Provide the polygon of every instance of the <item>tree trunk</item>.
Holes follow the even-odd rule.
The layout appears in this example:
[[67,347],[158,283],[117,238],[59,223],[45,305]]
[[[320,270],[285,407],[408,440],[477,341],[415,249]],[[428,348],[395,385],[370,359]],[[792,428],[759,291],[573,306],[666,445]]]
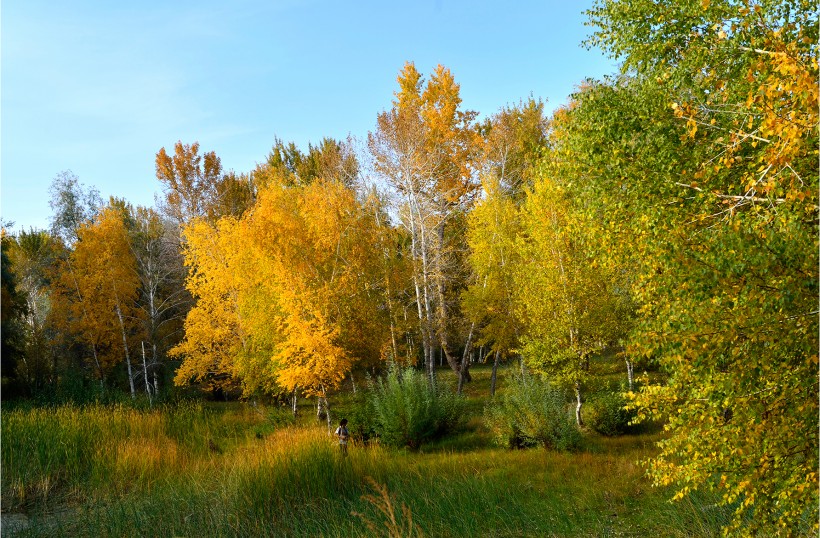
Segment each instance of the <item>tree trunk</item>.
[[500,351],[496,350],[495,354],[491,377],[491,381],[490,394],[493,398],[496,390],[497,370],[499,361]]
[[157,354],[157,346],[155,342],[152,342],[152,366],[154,383],[153,386],[153,390],[154,396],[157,396],[158,392],[157,367],[158,363]]
[[136,395],[134,383],[134,379],[127,342],[127,338],[122,314],[119,303],[117,298],[116,307],[116,311],[121,329],[122,338],[123,342],[130,388],[132,399],[136,399]]
[[[94,359],[98,372],[100,376],[100,385],[101,389],[104,389],[104,375],[98,356],[95,343],[91,345],[91,346]],[[56,365],[56,358],[55,363]],[[55,371],[56,373],[56,368]]]
[[297,390],[295,387],[292,394],[292,400],[291,404],[292,414],[294,418],[297,416]]
[[[445,216],[436,226],[435,231],[437,240],[434,244],[434,256],[432,262],[434,272],[433,275],[434,291],[436,295],[436,305],[435,328],[442,350],[443,356],[452,370],[459,378],[466,375],[465,381],[470,381],[469,366],[463,369],[464,358],[460,361],[451,344],[447,331],[450,314],[446,296],[448,281],[447,282],[445,239],[445,224],[447,220]],[[442,215],[447,212],[442,210]]]
[[583,423],[581,415],[582,401],[580,387],[580,383],[576,381],[575,386],[575,391],[576,399],[577,403],[575,411],[576,422],[579,427],[584,425]]
[[332,432],[332,428],[331,417],[329,409],[329,405],[325,389],[322,385],[322,398],[324,402],[324,407],[328,430],[328,433]]
[[317,396],[317,420],[321,420],[325,418],[325,414],[323,411],[323,400],[321,396]]
[[415,274],[413,278],[420,325],[420,330],[422,337],[423,359],[425,368],[432,386],[435,382],[435,360],[434,353],[432,349],[432,342],[429,337],[428,324],[424,314],[425,310],[419,283]]
[[145,349],[144,342],[145,341],[141,342],[142,350],[142,354],[144,375],[144,379],[146,392],[149,400],[149,407],[152,407],[152,400],[151,389],[148,376],[146,359],[145,354]]
[[634,385],[634,366],[630,358],[625,360],[627,368],[628,383],[629,391],[633,391]]
[[331,418],[329,410],[329,406],[325,389],[322,385],[321,390],[321,395],[317,397],[317,420],[326,420],[328,428],[331,429]]
[[457,393],[461,396],[464,383],[471,380],[469,376],[469,363],[472,341],[472,337],[475,325],[475,323],[472,323],[470,329],[459,369],[458,374],[458,384]]

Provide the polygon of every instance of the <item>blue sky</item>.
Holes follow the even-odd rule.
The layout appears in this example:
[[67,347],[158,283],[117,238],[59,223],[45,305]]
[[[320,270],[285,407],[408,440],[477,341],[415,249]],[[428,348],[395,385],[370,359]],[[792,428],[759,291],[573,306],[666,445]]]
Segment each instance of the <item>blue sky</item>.
[[546,99],[550,109],[563,104],[578,82],[617,71],[615,62],[580,45],[590,31],[583,12],[592,2],[457,2],[446,0],[407,2],[240,1],[118,2],[7,0],[2,3],[0,129],[0,216],[16,229],[49,225],[48,186],[59,172],[71,169],[83,184],[97,187],[105,199],[112,194],[141,205],[152,205],[161,187],[154,174],[154,156],[161,147],[171,148],[176,141],[199,141],[202,149],[218,153],[225,169],[246,172],[265,159],[276,137],[305,146],[324,137],[364,137],[374,126],[377,113],[391,106],[397,73],[410,60],[426,75],[439,63],[450,68],[461,87],[463,106],[486,115],[530,95]]

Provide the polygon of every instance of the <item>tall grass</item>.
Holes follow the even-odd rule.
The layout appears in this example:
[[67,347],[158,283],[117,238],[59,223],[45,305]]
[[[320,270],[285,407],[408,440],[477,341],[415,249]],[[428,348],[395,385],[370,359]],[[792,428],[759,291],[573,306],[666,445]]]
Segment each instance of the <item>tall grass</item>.
[[[654,451],[627,437],[604,442],[620,444],[620,453],[556,453],[541,449],[511,452],[503,449],[424,453],[353,444],[345,458],[322,427],[285,427],[256,436],[270,420],[248,406],[218,412],[196,404],[151,411],[138,411],[118,406],[5,412],[2,420],[3,511],[27,511],[30,524],[16,534],[29,536],[373,536],[374,528],[385,536],[408,530],[428,536],[643,536],[716,536],[725,513],[710,506],[709,500],[687,505],[666,503],[667,494],[649,489],[636,462]],[[393,526],[378,500],[388,498],[396,509],[397,522]],[[374,491],[371,478],[377,485],[378,496],[366,497]]]
[[265,417],[248,410],[237,413],[216,413],[197,403],[186,403],[143,411],[121,405],[22,409],[4,412],[1,425],[2,445],[2,502],[5,511],[52,500],[56,496],[58,501],[91,493],[121,492],[148,486],[154,481],[176,475],[180,470],[203,465],[224,447],[241,443],[253,433],[251,427],[265,423]]

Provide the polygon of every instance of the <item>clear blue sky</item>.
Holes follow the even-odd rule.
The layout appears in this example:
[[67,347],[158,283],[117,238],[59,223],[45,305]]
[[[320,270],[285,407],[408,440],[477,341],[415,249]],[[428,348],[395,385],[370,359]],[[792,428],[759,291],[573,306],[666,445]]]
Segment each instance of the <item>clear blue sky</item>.
[[325,137],[364,137],[374,126],[377,113],[390,107],[398,72],[406,61],[413,61],[425,76],[439,63],[450,68],[461,88],[464,107],[488,115],[531,94],[547,100],[549,110],[564,103],[579,81],[616,71],[616,64],[597,51],[586,51],[580,44],[591,31],[582,12],[592,1],[493,2],[434,0],[410,2],[270,1],[144,1],[140,2],[7,0],[2,3],[2,68],[0,184],[0,217],[16,222],[15,229],[49,225],[48,188],[54,175],[70,168],[83,184],[96,186],[105,199],[113,194],[140,205],[152,205],[160,186],[154,175],[154,156],[161,147],[171,148],[176,141],[199,141],[203,150],[215,150],[226,168],[246,173],[267,156],[276,136],[304,147]]

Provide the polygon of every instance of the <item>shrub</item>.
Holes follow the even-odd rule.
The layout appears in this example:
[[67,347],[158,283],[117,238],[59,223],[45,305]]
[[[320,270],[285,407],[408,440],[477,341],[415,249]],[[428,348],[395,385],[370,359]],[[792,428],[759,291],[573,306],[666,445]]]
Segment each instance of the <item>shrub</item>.
[[614,389],[599,395],[591,404],[589,410],[586,415],[586,424],[599,433],[606,436],[614,436],[621,435],[627,432],[629,428],[629,422],[635,418],[635,411],[625,409],[626,401],[622,390]]
[[351,438],[356,442],[367,444],[372,438],[376,437],[376,430],[374,414],[368,391],[364,390],[360,390],[347,401],[335,406],[335,415],[338,419],[347,418],[349,422],[348,427]]
[[567,408],[565,394],[545,381],[529,376],[517,375],[512,381],[503,395],[494,403],[489,404],[485,409],[485,421],[497,444],[511,448],[521,448],[540,445],[546,448],[553,448],[561,450],[570,450],[578,447],[581,437],[573,418]]
[[425,375],[411,368],[403,369],[392,367],[385,378],[370,383],[369,405],[373,412],[375,431],[384,444],[398,447],[407,446],[416,449],[423,443],[451,431],[457,426],[462,414],[463,401],[446,387],[440,388],[431,387]]

